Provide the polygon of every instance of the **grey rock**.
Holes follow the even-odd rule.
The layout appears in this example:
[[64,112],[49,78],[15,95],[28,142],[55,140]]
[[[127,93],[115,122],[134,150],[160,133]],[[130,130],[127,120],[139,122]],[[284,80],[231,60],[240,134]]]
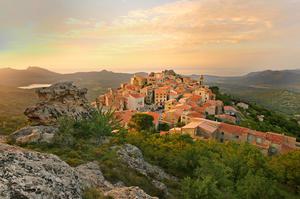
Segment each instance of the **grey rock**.
[[92,162],[81,165],[75,168],[71,167],[55,155],[41,153],[32,151],[18,147],[0,143],[0,198],[5,199],[82,199],[82,194],[84,189],[94,187],[102,191],[105,195],[115,199],[129,198],[130,199],[155,199],[137,187],[117,187],[105,180],[97,162]]
[[14,132],[11,136],[12,139],[18,144],[30,143],[35,142],[44,142],[49,143],[53,140],[52,139],[56,132],[58,132],[58,128],[53,126],[28,126]]
[[84,187],[87,188],[95,187],[100,188],[104,191],[113,189],[115,187],[110,182],[106,181],[103,175],[97,162],[89,162],[91,163],[84,164],[77,167],[76,168],[77,172],[78,172]]
[[4,144],[0,144],[0,198],[7,199],[15,198],[42,199],[54,198],[63,199],[81,199],[82,187],[79,176],[76,171],[67,164],[54,155],[39,153]]
[[152,197],[147,194],[141,189],[138,187],[123,187],[119,188],[115,188],[103,194],[106,196],[107,196],[111,197],[115,199],[159,199],[156,197]]
[[162,182],[160,181],[167,180],[177,181],[177,178],[166,173],[164,170],[157,166],[153,165],[149,163],[144,160],[143,155],[140,149],[133,145],[129,144],[124,144],[118,151],[117,149],[117,153],[120,159],[131,168],[133,169],[150,179],[153,185],[153,186],[162,191],[167,195],[168,195],[168,190],[166,185]]
[[34,125],[53,125],[57,124],[57,120],[61,117],[70,117],[75,119],[88,118],[93,110],[86,98],[87,89],[82,89],[77,87],[71,82],[61,82],[63,83],[58,83],[46,88],[40,88],[36,90],[36,92],[40,100],[40,102],[33,106],[26,109],[24,113]]
[[157,166],[153,165],[149,163],[144,160],[143,155],[140,149],[137,147],[133,145],[129,144],[124,144],[117,152],[117,153],[123,162],[124,162],[131,168],[146,176],[152,176],[157,180],[165,180],[163,179],[172,180],[177,180],[176,178],[166,173],[164,170]]

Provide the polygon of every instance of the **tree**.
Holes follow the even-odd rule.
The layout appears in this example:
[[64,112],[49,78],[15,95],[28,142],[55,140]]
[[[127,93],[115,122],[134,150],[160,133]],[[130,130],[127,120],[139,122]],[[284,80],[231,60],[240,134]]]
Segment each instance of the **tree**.
[[158,130],[161,131],[169,131],[170,130],[170,126],[166,123],[160,123],[158,127]]
[[185,178],[182,185],[183,193],[185,199],[217,199],[222,198],[222,194],[220,190],[218,189],[217,184],[217,180],[210,176],[208,176],[203,179],[204,180],[198,179],[194,180],[189,177]]
[[138,131],[148,131],[153,129],[154,127],[153,121],[154,119],[151,115],[140,113],[136,113],[138,114],[133,115],[130,121],[128,126],[133,129],[137,130]]
[[269,198],[275,199],[278,198],[282,198],[282,197],[279,193],[277,188],[272,180],[268,179],[262,175],[261,174],[257,174],[255,175],[251,172],[249,172],[246,176],[237,183],[237,192],[238,198],[245,199]]
[[286,184],[294,188],[294,190],[298,193],[300,193],[300,151],[298,150],[299,151],[294,151],[278,156],[273,157],[272,159],[269,163],[270,167],[277,178],[281,183]]

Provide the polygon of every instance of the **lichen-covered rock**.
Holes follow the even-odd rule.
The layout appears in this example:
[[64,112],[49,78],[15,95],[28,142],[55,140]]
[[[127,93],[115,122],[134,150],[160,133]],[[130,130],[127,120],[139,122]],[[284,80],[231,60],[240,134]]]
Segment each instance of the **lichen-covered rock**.
[[133,145],[129,144],[124,144],[117,152],[117,153],[120,159],[131,168],[142,174],[150,179],[153,185],[153,186],[162,191],[168,196],[168,192],[167,187],[163,182],[160,181],[166,180],[177,181],[175,177],[168,174],[162,169],[160,167],[153,165],[149,163],[144,160],[143,155],[140,149]]
[[53,199],[51,198],[63,199],[70,198],[75,199],[81,199],[82,189],[82,185],[79,177],[75,169],[74,169],[54,155],[39,153],[4,144],[0,144],[0,198],[7,199],[17,198],[32,199]]
[[102,191],[105,195],[115,199],[154,199],[154,197],[149,196],[141,189],[137,187],[121,187],[112,185],[111,183],[105,180],[97,162],[92,162],[81,165],[75,168],[73,168],[56,156],[54,155],[36,152],[18,147],[0,143],[0,198],[5,199],[81,199],[84,189],[89,188],[96,188]]
[[159,180],[165,180],[163,179],[172,180],[176,180],[176,178],[166,173],[164,170],[157,166],[153,165],[149,163],[144,160],[143,155],[140,149],[137,147],[133,145],[129,144],[124,144],[117,152],[117,153],[122,160],[124,162],[131,168],[135,169],[136,170],[140,173],[147,176],[152,176],[156,179]]
[[104,195],[115,199],[159,199],[156,197],[152,197],[147,194],[141,189],[138,187],[122,187],[118,188],[115,188],[108,192],[104,193]]
[[52,139],[56,132],[58,132],[58,128],[53,126],[28,126],[18,130],[11,135],[11,138],[18,144],[30,143],[35,142],[44,142],[49,143],[53,140]]
[[106,181],[103,175],[97,162],[89,162],[89,163],[81,165],[77,167],[76,168],[77,172],[78,172],[81,179],[82,183],[85,188],[90,188],[95,187],[99,188],[104,191],[110,190],[115,187],[110,182]]
[[40,88],[36,90],[36,92],[40,100],[40,102],[33,106],[26,109],[24,113],[34,125],[53,125],[57,123],[57,119],[63,116],[70,117],[75,119],[79,119],[89,117],[92,111],[93,110],[85,96],[87,92],[87,89],[82,89],[77,87],[71,82],[61,82],[63,83],[58,83],[46,88]]

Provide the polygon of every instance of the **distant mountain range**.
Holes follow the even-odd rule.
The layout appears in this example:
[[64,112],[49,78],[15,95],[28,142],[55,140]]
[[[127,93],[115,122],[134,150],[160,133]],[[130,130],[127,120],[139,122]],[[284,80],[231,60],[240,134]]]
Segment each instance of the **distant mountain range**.
[[[29,67],[24,70],[19,70],[8,68],[0,69],[0,85],[11,86],[24,86],[32,84],[50,84],[59,81],[73,81],[80,84],[96,84],[104,88],[113,87],[117,87],[120,83],[129,81],[133,74],[127,73],[117,73],[105,70],[92,72],[79,72],[67,74],[56,73],[39,67]],[[205,78],[207,84],[228,84],[262,88],[279,88],[300,90],[300,69],[296,70],[287,70],[275,71],[269,70],[257,72],[253,72],[243,76],[229,77],[216,76],[206,75]],[[201,76],[198,75],[190,75],[191,78],[197,79]],[[147,73],[140,72],[139,75],[145,76]]]
[[[24,70],[19,70],[8,68],[0,69],[0,85],[11,86],[24,86],[32,84],[49,84],[54,83],[60,81],[73,81],[79,83],[93,82],[95,84],[100,84],[104,87],[114,87],[118,86],[120,82],[128,81],[133,74],[123,73],[115,73],[110,71],[104,70],[97,72],[79,72],[67,74],[63,74],[57,73],[38,67],[29,67]],[[143,75],[145,73],[140,73]]]
[[[227,77],[214,76],[206,75],[205,78],[207,84],[228,85],[243,86],[257,88],[267,88],[286,89],[294,91],[300,91],[300,68],[295,70],[284,70],[278,71],[268,70],[257,72],[253,72],[243,76]],[[201,76],[198,75],[192,75],[191,78],[197,79]]]
[[[205,75],[205,80],[208,85],[214,86],[218,86],[225,92],[241,98],[241,99],[256,102],[268,108],[285,113],[300,114],[300,69],[298,70],[287,70],[275,71],[269,70],[258,72],[254,72],[243,76],[227,77]],[[121,83],[129,81],[134,74],[126,73],[117,73],[105,70],[90,72],[81,72],[66,74],[57,73],[38,67],[30,67],[24,70],[19,70],[8,68],[0,69],[0,84],[3,92],[6,86],[11,92],[14,87],[15,94],[18,90],[17,87],[26,86],[33,84],[50,84],[61,81],[73,81],[78,85],[89,89],[88,97],[91,101],[97,96],[107,91],[108,88],[117,88]],[[198,79],[200,75],[190,75],[193,79]],[[136,74],[143,76],[147,75],[147,73],[142,72]],[[0,96],[5,95],[1,91]]]
[[[129,81],[134,74],[124,73],[117,73],[105,70],[97,72],[79,72],[67,74],[63,74],[57,73],[38,67],[29,67],[24,70],[19,70],[8,68],[0,69],[0,85],[3,86],[16,87],[27,86],[33,84],[50,84],[62,81],[71,81],[75,82],[79,86],[88,88],[89,92],[88,97],[91,99],[104,92],[109,88],[114,88],[118,87],[121,83]],[[139,75],[146,75],[146,73],[136,73]]]

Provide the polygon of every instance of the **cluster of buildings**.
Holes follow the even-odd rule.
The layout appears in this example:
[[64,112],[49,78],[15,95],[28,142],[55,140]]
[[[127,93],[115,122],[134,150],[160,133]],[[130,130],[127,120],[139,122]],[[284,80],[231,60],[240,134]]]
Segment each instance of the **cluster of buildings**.
[[168,132],[164,133],[172,133],[189,134],[192,138],[205,140],[209,139],[213,139],[217,140],[221,142],[232,141],[241,142],[245,143],[246,142],[256,146],[265,154],[271,155],[280,153],[284,153],[292,150],[299,149],[299,143],[296,142],[296,138],[288,136],[281,134],[270,132],[262,132],[239,126],[226,123],[209,120],[201,118],[202,119],[194,119],[186,125],[182,127],[173,128]]
[[[122,83],[118,89],[111,89],[105,94],[100,96],[96,99],[95,106],[111,109],[115,111],[116,117],[120,119],[126,128],[132,116],[139,112],[153,116],[155,127],[158,128],[160,124],[167,124],[172,129],[168,132],[161,132],[161,134],[172,133],[178,133],[189,134],[195,139],[215,139],[221,142],[232,140],[243,142],[248,142],[257,146],[262,149],[265,153],[273,153],[284,152],[296,148],[296,138],[274,133],[264,133],[241,127],[234,125],[239,123],[239,112],[234,106],[224,106],[223,102],[216,99],[215,95],[204,83],[204,77],[202,76],[197,80],[176,74],[173,70],[167,70],[157,73],[150,73],[147,77],[135,76],[131,78],[130,83]],[[248,105],[244,103],[238,103],[235,107],[248,109]],[[211,118],[216,121],[206,119]]]

